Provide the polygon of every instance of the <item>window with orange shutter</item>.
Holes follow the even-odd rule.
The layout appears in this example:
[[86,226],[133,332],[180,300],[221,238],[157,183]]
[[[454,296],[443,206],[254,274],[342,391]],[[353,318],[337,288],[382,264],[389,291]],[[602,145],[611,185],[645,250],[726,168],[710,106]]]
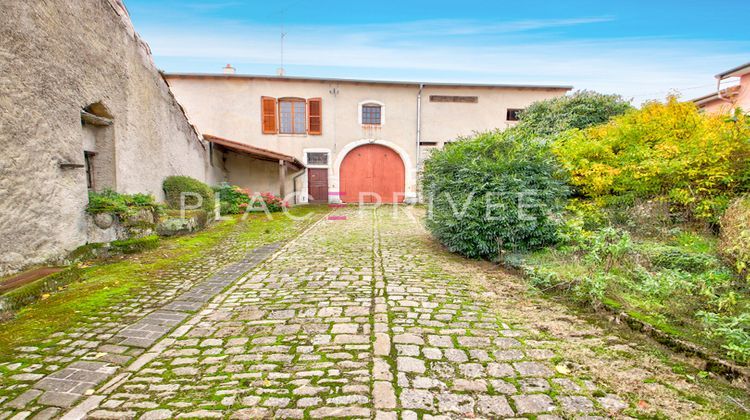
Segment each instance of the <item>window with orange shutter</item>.
[[308,133],[311,135],[322,135],[322,98],[312,98],[308,100]]
[[262,130],[263,134],[275,134],[278,132],[277,127],[277,102],[275,98],[269,97],[261,97],[262,109]]

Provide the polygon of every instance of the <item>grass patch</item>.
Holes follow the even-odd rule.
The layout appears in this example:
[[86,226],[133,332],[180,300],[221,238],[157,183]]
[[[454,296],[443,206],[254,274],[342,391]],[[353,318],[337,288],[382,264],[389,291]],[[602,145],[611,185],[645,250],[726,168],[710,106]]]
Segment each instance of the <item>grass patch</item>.
[[156,235],[152,235],[141,238],[134,238],[126,240],[111,241],[110,246],[114,251],[125,254],[130,254],[139,253],[147,250],[156,249],[159,244],[159,237]]

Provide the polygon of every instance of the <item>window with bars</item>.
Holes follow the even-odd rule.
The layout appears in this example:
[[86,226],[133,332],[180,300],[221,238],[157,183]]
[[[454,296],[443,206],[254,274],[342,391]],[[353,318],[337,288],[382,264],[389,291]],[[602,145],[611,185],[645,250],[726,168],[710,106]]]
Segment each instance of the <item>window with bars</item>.
[[362,106],[362,124],[371,125],[381,125],[382,118],[382,109],[381,105],[371,104],[367,104]]
[[328,152],[307,152],[307,165],[328,165]]
[[306,101],[302,99],[288,98],[278,100],[279,110],[279,132],[285,134],[306,134]]

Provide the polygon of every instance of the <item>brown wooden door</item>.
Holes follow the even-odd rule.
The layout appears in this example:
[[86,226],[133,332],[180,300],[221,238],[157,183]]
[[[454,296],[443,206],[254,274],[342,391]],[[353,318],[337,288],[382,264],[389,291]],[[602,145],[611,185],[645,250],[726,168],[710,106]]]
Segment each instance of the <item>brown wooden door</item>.
[[328,169],[324,168],[308,168],[308,195],[310,203],[328,203]]
[[340,171],[340,178],[342,201],[348,203],[358,203],[362,193],[362,201],[371,203],[378,199],[369,193],[380,195],[381,202],[385,203],[402,202],[404,198],[405,174],[405,167],[399,155],[393,150],[385,146],[373,144],[369,144],[355,148],[347,154],[342,163]]

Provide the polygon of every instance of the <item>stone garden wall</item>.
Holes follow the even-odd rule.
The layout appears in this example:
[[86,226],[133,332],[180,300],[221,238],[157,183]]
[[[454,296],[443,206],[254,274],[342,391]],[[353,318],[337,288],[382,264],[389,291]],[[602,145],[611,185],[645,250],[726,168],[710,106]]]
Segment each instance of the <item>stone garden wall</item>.
[[[109,187],[124,193],[149,193],[162,200],[161,182],[168,175],[187,175],[212,184],[207,147],[190,124],[153,63],[148,47],[134,31],[124,6],[117,0],[0,1],[0,148],[0,276],[30,265],[55,260],[87,241],[88,222],[84,210],[87,203],[87,179],[83,152],[96,143],[95,172],[100,179],[98,189]],[[103,127],[82,123],[82,108],[108,118]]]

